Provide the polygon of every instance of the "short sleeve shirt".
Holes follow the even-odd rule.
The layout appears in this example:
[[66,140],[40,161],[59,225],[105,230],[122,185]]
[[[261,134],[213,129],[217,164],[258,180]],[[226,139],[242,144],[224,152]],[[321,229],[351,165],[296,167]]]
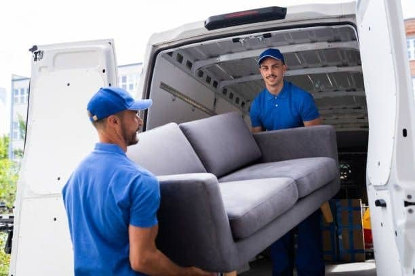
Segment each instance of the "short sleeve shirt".
[[266,88],[260,92],[251,105],[250,114],[252,127],[257,127],[262,126],[266,131],[274,130],[298,127],[304,126],[303,122],[316,119],[320,116],[312,95],[289,82],[285,81],[283,88],[277,96],[270,93]]
[[69,227],[74,251],[75,275],[145,275],[132,270],[129,260],[129,237],[128,228],[130,224],[139,227],[152,227],[158,223],[156,215],[160,202],[159,182],[151,173],[132,162],[118,145],[98,143],[93,151],[83,160],[70,177],[63,189],[63,195],[64,203],[68,217]]

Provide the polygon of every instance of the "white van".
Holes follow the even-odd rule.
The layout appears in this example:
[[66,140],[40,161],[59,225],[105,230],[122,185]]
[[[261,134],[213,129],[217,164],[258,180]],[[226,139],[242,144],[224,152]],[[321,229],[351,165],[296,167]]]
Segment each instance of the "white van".
[[[137,97],[153,98],[154,105],[143,115],[146,130],[174,121],[180,123],[232,111],[240,112],[249,126],[249,107],[254,97],[264,87],[257,65],[257,57],[265,48],[278,48],[284,53],[288,67],[286,78],[313,94],[325,124],[334,125],[338,134],[339,156],[359,157],[358,165],[361,171],[367,166],[361,183],[364,191],[366,186],[371,215],[377,275],[415,275],[415,170],[414,155],[415,113],[400,0],[361,0],[356,2],[337,4],[313,4],[284,8],[275,7],[211,17],[204,22],[199,22],[154,35],[149,42]],[[25,153],[18,185],[10,275],[73,275],[73,258],[66,216],[61,195],[61,189],[78,162],[92,149],[97,137],[86,116],[86,102],[100,86],[117,86],[117,66],[113,40],[96,41],[39,46],[33,48],[32,72]],[[358,177],[353,170],[348,169],[349,177]]]

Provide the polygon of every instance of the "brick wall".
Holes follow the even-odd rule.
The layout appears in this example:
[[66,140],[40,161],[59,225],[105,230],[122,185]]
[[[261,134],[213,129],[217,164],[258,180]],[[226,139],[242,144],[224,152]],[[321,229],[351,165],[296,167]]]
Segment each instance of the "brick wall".
[[[409,37],[415,37],[415,18],[411,18],[413,19],[409,19],[405,20],[405,24],[406,36]],[[414,76],[415,76],[415,60],[411,60],[413,61],[410,61],[411,75]]]
[[405,20],[405,26],[406,32],[406,36],[415,36],[415,18],[411,18],[413,19],[409,19]]

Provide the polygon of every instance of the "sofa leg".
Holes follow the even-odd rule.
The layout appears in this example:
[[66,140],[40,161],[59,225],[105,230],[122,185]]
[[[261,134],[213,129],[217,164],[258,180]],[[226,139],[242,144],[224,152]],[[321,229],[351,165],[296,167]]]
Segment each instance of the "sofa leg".
[[237,276],[237,272],[235,271],[231,272],[221,274],[224,276]]
[[328,201],[327,201],[323,203],[320,208],[323,214],[323,216],[326,222],[328,223],[332,223],[333,221],[333,216]]

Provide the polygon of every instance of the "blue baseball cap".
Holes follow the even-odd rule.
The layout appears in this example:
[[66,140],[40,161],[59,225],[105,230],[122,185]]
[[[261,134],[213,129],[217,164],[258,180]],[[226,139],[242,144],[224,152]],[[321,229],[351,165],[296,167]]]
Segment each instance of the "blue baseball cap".
[[103,87],[98,90],[93,96],[90,100],[87,106],[87,110],[89,111],[90,121],[97,121],[122,111],[127,110],[132,110],[136,111],[140,110],[144,110],[148,108],[152,105],[152,99],[144,99],[136,100],[125,90],[120,88],[112,87]]
[[273,58],[277,60],[279,60],[283,62],[284,65],[285,63],[285,62],[283,54],[278,49],[274,49],[270,48],[261,53],[258,60],[258,65],[260,65],[263,60],[268,57]]

